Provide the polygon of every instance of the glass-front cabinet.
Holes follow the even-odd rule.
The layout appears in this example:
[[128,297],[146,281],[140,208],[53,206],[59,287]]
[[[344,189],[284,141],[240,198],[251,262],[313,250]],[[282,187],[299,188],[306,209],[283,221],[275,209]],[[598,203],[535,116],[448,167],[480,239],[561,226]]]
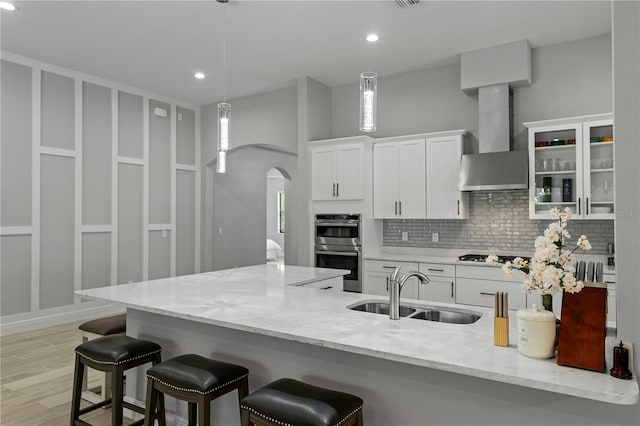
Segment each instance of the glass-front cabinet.
[[613,121],[611,114],[598,115],[523,123],[528,129],[529,150],[530,196],[530,219],[549,219],[548,211],[553,207],[563,208],[570,207],[576,219],[613,219],[615,214],[614,191],[614,160]]

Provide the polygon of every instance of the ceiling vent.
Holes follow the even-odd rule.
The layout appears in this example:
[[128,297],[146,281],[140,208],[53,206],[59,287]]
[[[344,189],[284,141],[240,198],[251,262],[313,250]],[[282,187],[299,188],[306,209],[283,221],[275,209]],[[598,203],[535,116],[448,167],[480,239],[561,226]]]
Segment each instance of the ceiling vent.
[[420,2],[420,0],[395,0],[396,4],[400,6],[402,8],[410,6],[414,6],[419,4]]

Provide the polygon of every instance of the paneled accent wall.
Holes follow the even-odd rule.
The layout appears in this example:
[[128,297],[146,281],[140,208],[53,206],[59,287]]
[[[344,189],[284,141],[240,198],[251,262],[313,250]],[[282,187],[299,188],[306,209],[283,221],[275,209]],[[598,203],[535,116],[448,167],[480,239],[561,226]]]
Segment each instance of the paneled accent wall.
[[[551,220],[529,220],[528,190],[515,191],[471,192],[469,197],[470,207],[468,220],[383,220],[383,245],[389,246],[502,251],[512,251],[525,253],[532,253],[535,238],[543,233]],[[607,254],[607,243],[614,243],[614,220],[571,220],[568,227],[573,241],[583,234],[588,236],[593,248],[589,254]],[[438,233],[439,243],[432,242],[432,233]],[[408,241],[402,241],[402,232],[408,232]]]
[[[73,295],[76,290],[199,272],[200,192],[200,107],[5,52],[1,64],[2,103],[1,176],[1,313],[4,324],[85,309],[93,304]],[[161,108],[167,114],[156,114],[156,108]]]

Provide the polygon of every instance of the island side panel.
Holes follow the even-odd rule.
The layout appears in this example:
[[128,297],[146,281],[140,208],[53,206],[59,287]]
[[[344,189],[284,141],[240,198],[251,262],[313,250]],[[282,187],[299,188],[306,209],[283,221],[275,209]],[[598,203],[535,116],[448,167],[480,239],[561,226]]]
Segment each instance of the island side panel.
[[[640,411],[640,406],[622,406],[589,400],[405,364],[237,330],[131,309],[127,310],[127,334],[155,341],[163,347],[163,359],[187,353],[195,353],[215,359],[245,365],[250,371],[249,383],[251,392],[277,378],[290,377],[316,385],[352,393],[364,398],[364,418],[366,426],[471,425],[565,425],[569,426],[600,425],[634,425]],[[239,424],[236,394],[232,393],[213,402],[212,419],[217,424]],[[127,395],[143,401],[145,393],[145,367],[127,375]],[[186,419],[186,405],[167,397],[167,409]]]

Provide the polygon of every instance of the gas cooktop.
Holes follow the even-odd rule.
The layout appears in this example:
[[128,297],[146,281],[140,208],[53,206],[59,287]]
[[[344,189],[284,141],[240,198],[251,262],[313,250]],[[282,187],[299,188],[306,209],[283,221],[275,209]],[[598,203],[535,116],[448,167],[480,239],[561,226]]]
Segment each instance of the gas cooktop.
[[[466,255],[458,256],[458,260],[462,261],[475,262],[486,262],[487,255],[473,254],[464,254]],[[527,257],[519,256],[498,256],[498,263],[506,263],[507,261],[512,262],[517,257],[521,257],[525,260],[531,260]]]

